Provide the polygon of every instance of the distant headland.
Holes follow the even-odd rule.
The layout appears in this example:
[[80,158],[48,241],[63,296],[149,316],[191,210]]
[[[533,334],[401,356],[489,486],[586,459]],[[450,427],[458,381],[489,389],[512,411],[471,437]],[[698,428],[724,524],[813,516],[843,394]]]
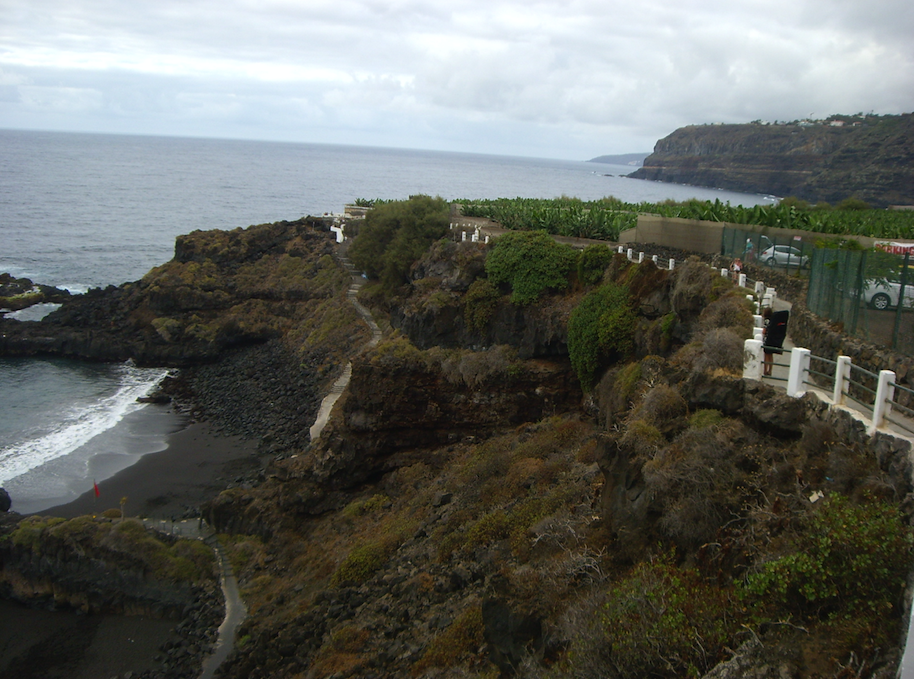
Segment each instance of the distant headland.
[[759,120],[744,124],[693,125],[678,129],[657,142],[653,151],[630,177],[718,188],[743,192],[793,196],[812,203],[836,203],[851,197],[860,199],[875,207],[914,205],[914,113],[897,115],[834,115],[822,120],[804,120],[768,123]]

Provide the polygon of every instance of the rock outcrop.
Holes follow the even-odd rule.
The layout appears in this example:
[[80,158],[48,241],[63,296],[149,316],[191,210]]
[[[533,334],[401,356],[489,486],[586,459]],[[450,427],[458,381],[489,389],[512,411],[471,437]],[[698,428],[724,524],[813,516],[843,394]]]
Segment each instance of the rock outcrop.
[[807,201],[836,203],[853,196],[877,206],[914,205],[914,113],[898,116],[837,116],[824,123],[759,124],[690,126],[679,129],[657,142],[653,152],[631,176],[637,178],[783,196],[794,196]]
[[283,336],[314,315],[320,306],[340,291],[349,275],[332,258],[334,240],[321,223],[304,219],[229,231],[199,231],[177,238],[174,260],[152,270],[142,280],[73,296],[59,309],[39,322],[0,321],[0,355],[56,355],[106,361],[134,360],[141,365],[185,366],[214,360],[228,349],[255,344]]

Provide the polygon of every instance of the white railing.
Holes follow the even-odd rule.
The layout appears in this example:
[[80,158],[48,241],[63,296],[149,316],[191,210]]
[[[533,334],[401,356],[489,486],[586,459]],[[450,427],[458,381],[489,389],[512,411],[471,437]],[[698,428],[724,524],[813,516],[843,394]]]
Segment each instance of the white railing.
[[[891,423],[914,435],[914,424],[892,414],[897,411],[908,417],[914,416],[914,409],[897,402],[896,389],[914,395],[914,391],[896,383],[896,372],[889,370],[880,370],[878,374],[854,365],[849,356],[839,356],[834,361],[811,354],[809,349],[799,347],[783,351],[790,356],[788,363],[775,362],[775,366],[787,367],[787,376],[763,376],[763,348],[761,340],[751,339],[744,342],[745,355],[743,377],[747,379],[785,381],[788,396],[799,398],[812,388],[820,398],[835,406],[846,406],[849,400],[856,402],[868,422],[867,432],[871,435]],[[812,369],[813,362],[834,367],[828,372]]]
[[[751,280],[743,273],[732,274],[728,269],[722,268],[719,273],[724,277],[732,277],[738,286],[753,291],[746,296],[755,305],[754,326],[754,338],[745,340],[743,377],[748,379],[786,382],[787,395],[798,399],[811,389],[833,406],[846,406],[849,400],[854,401],[868,421],[868,432],[870,436],[890,423],[914,435],[914,423],[893,415],[897,412],[908,418],[914,418],[914,409],[900,403],[895,397],[897,391],[905,392],[914,398],[914,391],[897,383],[895,371],[882,370],[877,374],[852,364],[850,357],[840,356],[833,360],[814,355],[808,349],[799,347],[783,350],[783,355],[789,356],[789,362],[773,361],[772,369],[780,367],[779,374],[763,375],[764,367],[761,309],[772,306],[777,296],[776,289],[765,285],[762,281]],[[620,245],[616,252],[625,254],[630,261],[643,262],[646,254]],[[675,260],[661,261],[656,254],[651,259],[659,268],[675,269]],[[822,370],[817,369],[820,364],[827,367]]]

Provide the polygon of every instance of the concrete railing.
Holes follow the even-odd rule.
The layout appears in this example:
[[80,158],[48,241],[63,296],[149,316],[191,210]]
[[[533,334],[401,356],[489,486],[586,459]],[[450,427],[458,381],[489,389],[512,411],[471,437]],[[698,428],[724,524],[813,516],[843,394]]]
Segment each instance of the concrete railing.
[[[914,425],[909,418],[914,417],[914,410],[898,401],[896,394],[900,391],[914,396],[914,391],[896,383],[895,371],[884,370],[874,373],[853,364],[850,357],[842,355],[833,360],[811,354],[809,349],[798,347],[784,351],[784,355],[789,355],[789,363],[775,362],[775,366],[786,368],[786,376],[763,376],[763,347],[761,339],[750,339],[745,341],[743,377],[747,379],[785,381],[787,395],[796,398],[802,397],[807,391],[812,390],[831,406],[851,407],[853,402],[857,407],[853,409],[862,414],[867,422],[867,431],[871,436],[891,423],[909,433],[914,435]],[[825,366],[820,370],[812,366]]]

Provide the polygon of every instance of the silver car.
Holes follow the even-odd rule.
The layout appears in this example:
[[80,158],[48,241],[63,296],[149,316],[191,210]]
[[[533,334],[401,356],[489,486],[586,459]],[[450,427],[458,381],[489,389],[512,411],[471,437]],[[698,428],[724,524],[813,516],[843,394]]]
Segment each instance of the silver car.
[[799,249],[788,245],[775,245],[763,251],[759,257],[760,261],[770,266],[793,266],[801,268],[806,268],[809,263],[809,258],[803,254]]

